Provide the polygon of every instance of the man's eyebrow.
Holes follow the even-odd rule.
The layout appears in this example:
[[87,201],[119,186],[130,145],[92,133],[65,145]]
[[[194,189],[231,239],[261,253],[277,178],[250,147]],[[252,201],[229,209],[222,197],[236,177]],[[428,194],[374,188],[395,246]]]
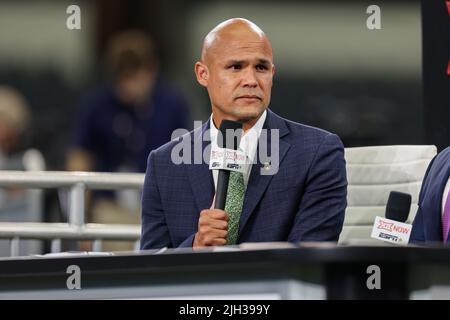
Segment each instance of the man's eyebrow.
[[227,60],[226,63],[228,65],[241,64],[245,63],[245,60],[236,60],[232,59],[234,60]]
[[267,66],[271,64],[269,60],[265,59],[259,59],[259,61],[258,59],[259,63]]
[[[239,64],[243,64],[249,62],[245,60],[237,60],[233,59],[231,60],[227,60],[226,63],[228,65]],[[260,64],[267,65],[267,66],[271,64],[271,62],[269,60],[265,59],[258,59],[258,63]]]

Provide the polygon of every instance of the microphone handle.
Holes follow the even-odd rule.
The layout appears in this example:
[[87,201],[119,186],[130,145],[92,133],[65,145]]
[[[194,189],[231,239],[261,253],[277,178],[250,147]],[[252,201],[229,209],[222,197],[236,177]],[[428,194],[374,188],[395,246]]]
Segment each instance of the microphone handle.
[[219,170],[218,174],[217,185],[216,195],[215,200],[215,204],[214,208],[224,210],[225,208],[225,204],[227,195],[229,178],[230,174],[230,171],[226,170]]

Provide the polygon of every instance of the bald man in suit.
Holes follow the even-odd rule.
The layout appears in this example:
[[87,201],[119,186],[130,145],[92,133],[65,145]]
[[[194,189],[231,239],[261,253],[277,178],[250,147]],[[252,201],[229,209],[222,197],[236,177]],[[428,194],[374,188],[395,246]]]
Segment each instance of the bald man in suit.
[[[243,173],[231,172],[225,210],[213,209],[212,203],[217,185],[217,170],[209,170],[208,163],[194,164],[174,164],[171,155],[180,142],[175,140],[152,152],[149,157],[142,198],[142,226],[141,249],[154,249],[164,247],[196,247],[231,245],[247,242],[292,241],[337,241],[343,225],[346,200],[347,184],[343,144],[337,135],[322,130],[283,119],[268,109],[271,95],[272,81],[275,69],[270,41],[260,28],[248,20],[236,18],[221,23],[205,37],[201,60],[194,65],[198,83],[207,89],[213,114],[203,126],[183,137],[194,145],[200,145],[202,151],[215,142],[222,120],[241,121],[244,133],[239,146],[248,158],[257,160]],[[279,134],[277,140],[267,133],[267,149],[271,151],[273,145],[278,145],[276,165],[279,169],[269,176],[261,173],[266,164],[260,159],[258,150],[263,131]]]

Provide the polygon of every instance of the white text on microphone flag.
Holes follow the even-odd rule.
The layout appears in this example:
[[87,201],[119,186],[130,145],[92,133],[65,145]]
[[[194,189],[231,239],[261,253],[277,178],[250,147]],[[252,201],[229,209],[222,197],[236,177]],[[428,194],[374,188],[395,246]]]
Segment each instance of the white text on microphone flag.
[[219,169],[232,171],[244,173],[245,171],[245,166],[247,166],[247,158],[244,152],[237,150],[228,149],[224,148],[212,147],[210,160],[209,167],[210,170],[214,169],[215,170]]

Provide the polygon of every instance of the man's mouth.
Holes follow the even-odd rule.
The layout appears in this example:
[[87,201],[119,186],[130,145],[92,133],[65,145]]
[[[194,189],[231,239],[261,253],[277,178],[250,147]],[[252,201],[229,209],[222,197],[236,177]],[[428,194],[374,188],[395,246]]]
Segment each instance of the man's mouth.
[[259,96],[255,95],[243,95],[236,98],[239,99],[247,99],[258,100],[262,100]]

